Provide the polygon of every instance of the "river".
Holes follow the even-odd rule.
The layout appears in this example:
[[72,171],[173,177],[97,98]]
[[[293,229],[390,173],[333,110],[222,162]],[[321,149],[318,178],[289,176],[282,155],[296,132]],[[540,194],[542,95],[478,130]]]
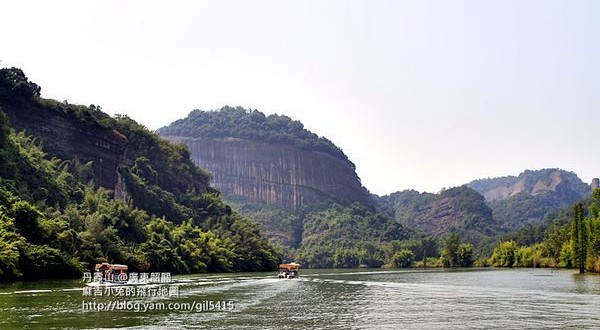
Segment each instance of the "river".
[[600,329],[600,276],[593,274],[580,275],[570,270],[532,269],[469,269],[463,270],[409,269],[405,270],[303,270],[301,278],[293,280],[279,280],[274,273],[211,274],[174,276],[169,284],[138,286],[127,294],[121,291],[85,291],[81,280],[23,282],[0,285],[0,329],[102,329],[115,327],[133,329],[372,329],[552,329]]

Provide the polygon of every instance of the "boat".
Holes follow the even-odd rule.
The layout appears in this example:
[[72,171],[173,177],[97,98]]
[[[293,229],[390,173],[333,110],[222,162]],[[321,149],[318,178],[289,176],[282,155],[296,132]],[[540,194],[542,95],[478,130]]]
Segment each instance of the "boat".
[[128,284],[128,266],[120,264],[101,263],[95,265],[94,270],[94,281],[87,284],[90,286],[102,286],[123,285]]
[[283,263],[279,265],[279,269],[278,278],[283,279],[290,279],[297,278],[299,275],[299,270],[300,264],[293,262],[291,263]]

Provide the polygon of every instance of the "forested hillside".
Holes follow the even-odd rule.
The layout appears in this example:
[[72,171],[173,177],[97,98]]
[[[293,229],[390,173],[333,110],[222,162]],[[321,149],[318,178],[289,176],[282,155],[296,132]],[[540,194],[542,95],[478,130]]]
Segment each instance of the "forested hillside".
[[424,235],[431,235],[435,237],[442,237],[451,232],[457,232],[464,241],[471,243],[477,248],[490,242],[499,232],[498,225],[492,216],[492,211],[486,204],[484,198],[475,191],[465,186],[461,186],[444,190],[438,194],[420,193],[413,190],[398,192],[382,197],[375,197],[380,211],[394,218],[402,224]]
[[[5,280],[76,276],[96,262],[105,261],[130,264],[132,270],[183,273],[210,271],[242,271],[275,269],[280,256],[261,234],[257,226],[222,202],[219,193],[208,185],[211,175],[194,166],[185,147],[170,144],[129,118],[120,116],[112,118],[94,106],[86,107],[40,98],[40,87],[28,81],[22,70],[14,69],[0,69],[0,244],[0,279]],[[125,145],[116,163],[106,162],[85,150],[60,147],[74,135],[87,139],[91,147],[98,147],[97,141],[105,141],[104,149],[111,150],[113,141],[106,141],[107,137],[120,137],[119,145]],[[114,198],[116,192],[98,186],[96,176],[104,174],[103,184],[118,188],[119,199]],[[37,134],[30,136],[11,128],[12,118],[20,122],[18,127]],[[45,118],[49,121],[33,120],[27,130],[25,118]],[[46,153],[46,144],[52,152]]]

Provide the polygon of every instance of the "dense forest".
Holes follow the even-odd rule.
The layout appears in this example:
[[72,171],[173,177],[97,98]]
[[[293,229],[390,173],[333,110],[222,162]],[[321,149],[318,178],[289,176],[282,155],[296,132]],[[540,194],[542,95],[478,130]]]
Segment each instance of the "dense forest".
[[[112,118],[94,106],[84,107],[40,98],[40,87],[28,81],[22,71],[14,68],[0,70],[0,108],[0,142],[0,280],[70,277],[80,275],[83,270],[91,270],[91,264],[103,261],[129,264],[133,271],[169,271],[175,273],[185,273],[215,271],[275,270],[281,256],[262,235],[257,225],[236,213],[222,201],[219,192],[208,186],[210,175],[193,165],[185,148],[168,143],[131,119],[123,116]],[[126,189],[122,198],[114,199],[114,192],[95,185],[92,163],[77,158],[61,159],[44,151],[45,141],[14,130],[5,111],[12,113],[19,111],[41,111],[68,119],[75,125],[106,127],[125,137],[128,143],[127,152],[118,170]]]
[[392,257],[406,239],[411,235],[411,231],[392,219],[379,214],[372,208],[359,203],[341,204],[334,201],[329,201],[316,205],[306,206],[299,210],[291,210],[270,206],[259,206],[239,200],[228,201],[245,215],[259,223],[264,230],[265,234],[270,237],[284,254],[287,259],[299,262],[306,268],[333,268],[376,267],[392,263]]
[[[247,110],[241,107],[232,107],[226,106],[216,111],[208,111],[194,110],[186,118],[178,120],[166,127],[160,128],[157,133],[164,136],[170,136],[222,138],[231,137],[259,141],[287,144],[306,149],[324,152],[336,157],[349,161],[343,151],[325,137],[320,137],[304,128],[303,124],[286,116],[273,114],[268,116],[257,110]],[[354,163],[351,167],[354,171]]]

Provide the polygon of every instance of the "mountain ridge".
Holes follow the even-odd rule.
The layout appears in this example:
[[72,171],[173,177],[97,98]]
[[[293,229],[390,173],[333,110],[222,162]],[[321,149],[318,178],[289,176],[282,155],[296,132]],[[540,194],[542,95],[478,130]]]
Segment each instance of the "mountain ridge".
[[[526,170],[518,175],[473,180],[469,183],[459,187],[468,188],[474,193],[481,195],[481,199],[471,197],[470,205],[478,212],[470,214],[452,208],[447,200],[444,203],[444,195],[457,188],[446,189],[437,194],[406,190],[382,196],[373,195],[378,204],[378,208],[387,215],[396,218],[402,224],[415,227],[430,235],[438,236],[448,230],[456,230],[466,237],[473,234],[467,234],[466,217],[476,217],[481,225],[478,231],[486,237],[476,237],[474,244],[517,230],[525,226],[538,224],[546,217],[587,197],[591,192],[591,187],[579,179],[575,173],[557,168],[536,170]],[[448,217],[453,220],[448,223]]]
[[172,136],[192,138],[237,138],[259,142],[267,142],[284,144],[306,149],[324,152],[347,161],[354,171],[355,167],[342,150],[331,141],[304,128],[302,123],[285,115],[274,114],[267,116],[258,110],[246,109],[242,107],[232,107],[226,105],[217,110],[204,111],[197,109],[190,112],[186,118],[179,119],[166,126],[157,129],[157,134],[164,136]]

